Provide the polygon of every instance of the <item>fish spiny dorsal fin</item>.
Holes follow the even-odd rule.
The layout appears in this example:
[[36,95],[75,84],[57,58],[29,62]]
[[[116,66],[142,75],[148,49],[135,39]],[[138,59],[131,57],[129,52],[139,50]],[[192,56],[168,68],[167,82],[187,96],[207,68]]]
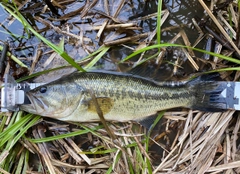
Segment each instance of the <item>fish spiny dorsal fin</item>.
[[[194,84],[196,82],[198,83],[200,81],[219,81],[223,79],[220,78],[220,74],[218,73],[213,73],[209,74],[200,74],[196,75],[197,77],[193,79],[188,81],[189,84]],[[195,76],[194,74],[193,78]]]
[[160,72],[159,65],[158,65],[154,63],[144,62],[146,63],[142,63],[142,64],[137,66],[126,72],[126,73],[130,74],[135,75],[146,78],[156,81],[160,81],[164,80],[163,74]]

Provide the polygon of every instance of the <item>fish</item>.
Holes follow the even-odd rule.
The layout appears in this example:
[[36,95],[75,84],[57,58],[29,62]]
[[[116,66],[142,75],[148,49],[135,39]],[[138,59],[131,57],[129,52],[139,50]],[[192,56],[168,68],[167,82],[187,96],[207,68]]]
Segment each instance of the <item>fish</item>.
[[26,92],[31,104],[24,104],[20,106],[20,109],[27,112],[64,121],[85,122],[100,121],[98,111],[96,108],[96,100],[103,115],[105,120],[122,122],[134,120],[142,120],[159,112],[160,111],[175,108],[185,108],[196,109],[204,111],[220,111],[228,109],[225,102],[219,97],[223,89],[222,90],[215,81],[205,77],[200,76],[195,79],[183,83],[171,82],[160,82],[133,74],[116,72],[99,71],[95,72],[76,72],[44,85],[38,87]]

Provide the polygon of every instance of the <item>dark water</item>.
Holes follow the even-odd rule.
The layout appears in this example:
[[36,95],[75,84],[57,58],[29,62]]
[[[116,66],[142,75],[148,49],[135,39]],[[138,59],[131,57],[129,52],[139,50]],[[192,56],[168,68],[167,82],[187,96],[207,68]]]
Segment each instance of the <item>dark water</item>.
[[171,0],[165,0],[164,3],[167,9],[169,10],[170,14],[168,20],[164,25],[163,28],[170,26],[180,26],[180,28],[175,30],[171,30],[167,33],[163,33],[163,40],[167,42],[169,38],[172,38],[169,36],[175,36],[176,32],[180,30],[180,29],[184,29],[191,43],[191,41],[195,41],[198,36],[198,34],[194,28],[192,23],[192,19],[194,18],[198,20],[202,18],[204,14],[202,6],[195,0],[191,1],[187,0],[183,1]]
[[[78,1],[64,5],[64,9],[57,8],[57,14],[52,11],[48,10],[44,13],[41,12],[46,4],[41,1],[31,1],[24,6],[20,11],[30,24],[38,31],[42,31],[40,34],[55,44],[58,44],[63,36],[65,40],[65,51],[73,58],[77,61],[83,58],[100,47],[102,43],[108,40],[112,37],[115,39],[134,35],[153,31],[156,27],[156,18],[150,18],[146,20],[141,20],[141,17],[147,15],[157,12],[157,0],[146,1],[140,0],[126,1],[117,18],[117,19],[123,23],[135,22],[142,30],[105,30],[100,38],[96,38],[98,30],[91,30],[92,26],[101,26],[108,18],[101,13],[105,13],[104,5],[102,1],[98,1],[88,12],[85,17],[81,17],[81,13],[77,13],[67,20],[59,20],[59,18],[67,14],[84,6],[86,1]],[[43,44],[39,45],[40,41],[33,36],[28,37],[28,34],[23,29],[22,25],[16,20],[12,20],[4,10],[0,7],[0,23],[2,24],[0,28],[0,42],[8,42],[14,55],[21,58],[26,65],[31,66],[38,49],[45,53],[51,50]],[[192,18],[196,17],[201,19],[203,15],[203,9],[196,0],[188,1],[165,0],[163,6],[169,10],[170,14],[168,18],[162,27],[164,29],[175,25],[179,28],[162,32],[162,43],[168,42],[182,29],[186,32],[191,43],[195,41],[198,35],[192,24]],[[101,69],[107,69],[114,70],[118,69],[117,63],[133,51],[120,45],[111,48],[96,65]],[[173,76],[173,64],[176,60],[173,53],[176,48],[170,48],[165,53],[164,62],[158,67],[161,80]],[[43,54],[36,65],[35,71],[39,71],[66,63],[62,60],[58,61],[54,61],[45,67],[46,62],[51,54],[47,54]],[[37,21],[32,17],[40,17],[44,20],[52,25],[77,36],[83,36],[83,41],[58,33],[50,27]],[[182,63],[183,69],[179,69],[179,75],[193,73],[195,70],[188,64],[184,55],[181,60],[187,63]],[[113,16],[120,2],[116,1],[109,1],[109,16]],[[146,57],[150,56],[158,50],[153,50],[146,53]],[[125,67],[131,66],[133,62],[119,67],[124,71]],[[136,48],[136,44],[126,44],[131,47]],[[176,43],[184,44],[180,38]],[[149,64],[155,64],[154,59]],[[135,61],[139,58],[137,57],[131,61]]]

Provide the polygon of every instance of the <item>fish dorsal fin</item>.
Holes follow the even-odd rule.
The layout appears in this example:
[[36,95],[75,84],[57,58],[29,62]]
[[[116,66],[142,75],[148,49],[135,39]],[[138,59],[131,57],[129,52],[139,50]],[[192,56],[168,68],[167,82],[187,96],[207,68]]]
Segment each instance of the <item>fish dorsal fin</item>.
[[194,79],[192,80],[188,80],[191,81],[196,81],[194,80],[200,81],[198,80],[205,81],[218,81],[222,80],[219,73],[215,72],[215,73],[205,74],[199,73],[192,75],[194,76],[190,76],[190,79]]
[[155,64],[151,64],[146,62],[142,64],[135,67],[128,71],[126,72],[129,74],[140,76],[146,78],[157,81],[159,81],[160,72],[159,69],[159,65]]
[[215,72],[215,73],[208,74],[204,74],[198,77],[200,77],[200,80],[205,81],[218,81],[222,80],[219,73]]

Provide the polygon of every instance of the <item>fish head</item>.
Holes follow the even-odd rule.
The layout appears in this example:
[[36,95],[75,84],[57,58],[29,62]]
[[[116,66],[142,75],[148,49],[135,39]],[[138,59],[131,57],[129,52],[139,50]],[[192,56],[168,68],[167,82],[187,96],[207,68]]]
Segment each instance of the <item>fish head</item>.
[[61,118],[66,117],[72,113],[73,113],[76,108],[78,104],[77,100],[82,97],[81,92],[76,87],[74,91],[72,89],[75,87],[71,86],[54,84],[46,85],[40,86],[34,89],[27,92],[26,93],[27,96],[31,103],[32,104],[25,104],[20,106],[20,109],[28,112],[31,113],[43,116],[60,119]]

